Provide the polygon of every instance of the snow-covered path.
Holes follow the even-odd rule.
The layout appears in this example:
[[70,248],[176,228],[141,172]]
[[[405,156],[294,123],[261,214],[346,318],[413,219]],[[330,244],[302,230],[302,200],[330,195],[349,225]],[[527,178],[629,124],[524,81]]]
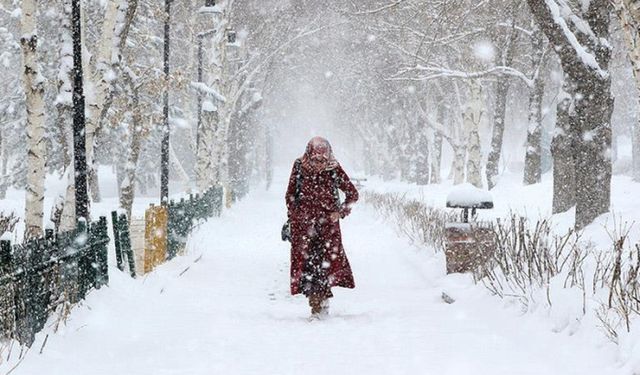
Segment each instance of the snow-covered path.
[[[442,256],[412,246],[362,203],[343,224],[345,247],[354,271],[357,287],[353,290],[336,289],[328,320],[307,322],[308,308],[304,297],[291,297],[288,292],[288,246],[278,238],[284,215],[282,191],[275,188],[272,192],[255,192],[219,218],[213,219],[201,226],[190,240],[188,254],[160,267],[142,280],[132,280],[114,271],[109,288],[92,293],[82,306],[76,309],[65,327],[49,337],[42,354],[38,354],[45,335],[39,336],[32,350],[12,374],[155,374],[258,374],[262,375],[305,374],[537,374],[615,374],[613,355],[607,345],[598,349],[597,343],[570,336],[565,332],[553,333],[545,323],[530,316],[519,316],[516,308],[503,308],[502,303],[461,275],[445,276]],[[453,305],[446,304],[440,298],[444,290],[457,299]],[[5,363],[0,370],[4,374],[10,365]]]

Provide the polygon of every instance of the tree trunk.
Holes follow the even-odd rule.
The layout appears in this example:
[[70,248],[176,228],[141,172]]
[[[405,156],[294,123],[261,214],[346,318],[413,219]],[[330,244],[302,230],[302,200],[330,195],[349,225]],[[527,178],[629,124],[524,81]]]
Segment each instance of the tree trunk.
[[454,159],[452,167],[453,171],[453,175],[454,185],[462,184],[465,180],[465,169],[466,147],[463,143],[459,143],[453,147],[454,153]]
[[44,113],[44,78],[41,74],[39,65],[37,61],[37,48],[38,40],[36,28],[36,0],[22,0],[22,13],[21,42],[24,68],[23,75],[23,84],[26,97],[27,119],[26,127],[27,131],[27,179],[25,213],[25,241],[43,235],[43,213],[45,166]]
[[421,127],[417,127],[415,154],[415,180],[418,185],[424,185],[428,184],[430,180],[429,171],[430,166],[429,161],[429,140],[426,125]]
[[[559,21],[546,0],[527,0],[536,22],[555,48],[565,73],[575,89],[570,91],[573,96],[573,111],[569,125],[574,136],[573,151],[575,166],[576,229],[580,230],[591,222],[598,216],[609,210],[611,181],[611,128],[610,121],[613,108],[613,99],[610,92],[611,80],[608,70],[611,50],[608,40],[609,34],[611,4],[609,0],[590,0],[582,10],[582,18],[574,14],[562,15],[566,17],[576,17],[590,27],[579,27],[573,32],[560,24],[563,20]],[[580,51],[575,48],[576,41],[582,45]],[[568,7],[565,11],[572,12]]]
[[71,0],[62,0],[62,6],[63,10],[60,17],[60,50],[59,55],[60,63],[58,75],[58,94],[56,98],[57,120],[55,125],[57,129],[56,135],[63,151],[62,161],[64,170],[72,164],[72,130],[70,124],[72,123],[73,115],[72,86],[73,79],[72,75],[73,61],[72,47],[73,43],[71,27]]
[[76,224],[75,205],[74,170],[72,159],[73,157],[73,136],[71,126],[73,119],[73,108],[72,91],[73,79],[72,75],[73,59],[72,51],[73,39],[71,27],[72,13],[71,4],[71,0],[63,0],[63,12],[61,16],[60,43],[61,41],[58,92],[58,97],[56,101],[57,114],[58,118],[57,125],[60,129],[61,138],[60,141],[63,147],[65,153],[64,166],[64,175],[67,182],[67,186],[64,193],[62,211],[58,230],[63,231],[68,231],[74,229]]
[[[630,0],[614,0],[613,4],[621,26],[627,47],[626,49],[632,66],[632,70],[635,82],[636,92],[636,101],[639,109],[640,105],[638,99],[640,92],[640,10],[638,1]],[[640,181],[640,113],[637,114],[638,119],[632,128],[632,176],[634,181]]]
[[589,224],[598,216],[609,211],[612,168],[610,149],[612,137],[610,120],[614,107],[614,100],[610,95],[611,80],[603,79],[581,80],[578,86],[578,92],[583,99],[575,103],[578,137],[580,141],[575,149],[576,170],[575,174],[576,188],[576,228],[580,229]]
[[136,183],[136,171],[141,149],[142,135],[143,131],[142,118],[139,102],[139,91],[132,77],[125,73],[125,80],[129,85],[131,89],[131,95],[132,121],[128,132],[131,136],[129,152],[125,166],[123,183],[120,186],[120,205],[126,212],[129,219],[131,218],[132,207],[135,196]]
[[440,172],[441,174],[441,167],[442,149],[443,139],[441,134],[437,132],[434,132],[433,148],[432,153],[431,163],[430,184],[439,184],[441,181]]
[[65,175],[67,183],[62,211],[60,219],[59,231],[66,232],[75,229],[76,225],[76,197],[74,175],[74,167],[72,162],[65,171]]
[[[211,59],[212,63],[209,84],[215,91],[225,97],[226,101],[217,100],[215,104],[216,113],[215,118],[217,120],[214,138],[212,157],[211,161],[213,170],[217,177],[213,181],[214,184],[219,184],[223,185],[226,191],[229,191],[229,133],[231,114],[234,108],[231,108],[234,104],[228,94],[229,83],[226,77],[229,68],[227,58],[227,36],[226,32],[214,33],[212,42]],[[214,25],[227,24],[229,21],[230,9],[227,9],[228,3],[222,3],[221,12],[213,14]]]
[[483,184],[481,174],[481,158],[482,160],[479,132],[479,127],[483,114],[481,96],[481,87],[474,81],[471,85],[471,99],[464,115],[464,126],[467,137],[467,148],[468,152],[467,163],[467,181],[478,188],[483,188]]
[[552,214],[564,212],[568,210],[575,205],[575,165],[573,152],[574,138],[571,121],[573,120],[569,113],[570,107],[572,102],[568,93],[561,91],[562,96],[557,106],[557,113],[556,128],[551,146],[551,150],[553,158],[553,191]]
[[533,59],[532,63],[534,74],[534,87],[530,94],[529,113],[527,139],[524,172],[524,186],[541,182],[542,168],[541,162],[542,150],[542,102],[544,94],[544,81],[540,73],[543,67],[544,49],[544,39],[541,31],[537,30],[533,36]]
[[[509,86],[509,77],[503,74],[497,78],[494,111],[494,123],[490,148],[485,171],[489,191],[496,185],[499,172],[499,164],[502,149],[505,124],[506,106],[507,97]],[[497,63],[506,66],[511,66],[513,61],[514,45],[518,31],[513,26],[506,47],[504,60]]]
[[508,89],[508,78],[505,76],[499,76],[497,82],[494,116],[494,122],[490,152],[489,153],[485,171],[488,185],[488,189],[492,189],[496,185],[497,181],[496,181],[499,171],[499,162],[501,155],[502,145],[504,130],[504,124],[506,109],[506,104]]
[[[443,137],[440,131],[435,130],[434,133],[433,146],[431,158],[431,163],[430,184],[439,184],[441,181],[441,167],[442,153]],[[442,98],[440,98],[436,101],[439,103],[437,117],[437,122],[442,125],[445,124],[445,108],[442,102]]]
[[217,113],[214,104],[208,100],[203,102],[201,110],[201,124],[198,130],[197,139],[198,144],[196,158],[196,185],[199,190],[203,191],[214,184],[216,177],[212,165],[212,160],[213,146],[217,122]]
[[95,161],[96,134],[100,125],[100,120],[107,97],[111,87],[110,79],[107,78],[107,74],[112,67],[112,55],[114,44],[115,29],[120,1],[116,0],[111,0],[107,2],[104,19],[102,26],[102,32],[92,77],[92,81],[95,85],[94,90],[94,100],[88,104],[88,114],[86,124],[86,133],[87,165],[89,166],[88,177],[89,190],[93,201],[97,202],[101,201],[97,171],[97,165]]

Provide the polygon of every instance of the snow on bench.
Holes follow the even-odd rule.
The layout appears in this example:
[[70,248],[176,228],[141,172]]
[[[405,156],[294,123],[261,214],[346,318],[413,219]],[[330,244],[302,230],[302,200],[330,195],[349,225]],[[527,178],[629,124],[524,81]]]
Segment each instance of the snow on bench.
[[493,209],[493,201],[489,192],[478,188],[469,183],[464,183],[453,187],[450,193],[448,194],[445,207],[454,208]]

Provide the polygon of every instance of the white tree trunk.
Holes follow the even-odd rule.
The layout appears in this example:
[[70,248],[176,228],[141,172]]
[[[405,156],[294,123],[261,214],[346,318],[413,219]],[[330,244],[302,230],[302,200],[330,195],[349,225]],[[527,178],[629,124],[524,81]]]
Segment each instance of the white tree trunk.
[[458,144],[457,146],[453,147],[454,151],[454,159],[452,167],[453,175],[454,185],[462,184],[465,180],[465,166],[466,148],[464,144]]
[[59,231],[68,231],[73,230],[76,226],[76,216],[75,207],[76,203],[75,196],[75,182],[74,180],[75,170],[72,162],[68,167],[65,173],[67,180],[67,187],[65,192],[64,203],[60,220]]
[[[613,0],[614,7],[623,31],[624,38],[627,45],[627,49],[628,56],[632,65],[632,69],[635,80],[636,89],[636,100],[640,94],[640,35],[639,31],[640,23],[640,2],[631,0]],[[633,179],[640,182],[640,123],[636,122],[632,129],[632,139]],[[640,121],[640,115],[637,120]]]
[[[228,187],[229,182],[228,165],[228,132],[230,123],[229,108],[229,102],[216,102],[216,117],[218,121],[216,125],[214,143],[211,162],[217,177],[213,179],[213,183],[222,185]],[[226,96],[228,89],[225,78],[226,50],[226,33],[217,33],[214,38],[212,69],[212,82],[211,86],[219,93]],[[226,25],[226,14],[222,14],[216,24]]]
[[212,157],[215,132],[217,121],[217,113],[215,110],[215,105],[210,101],[204,101],[202,106],[201,123],[197,138],[198,145],[196,159],[196,183],[198,190],[203,191],[214,184],[214,180],[216,180],[216,174],[212,167]]
[[[440,131],[434,130],[433,135],[433,148],[431,152],[431,163],[430,184],[438,184],[442,181],[440,175],[441,171],[442,149],[443,137]],[[440,96],[437,102],[441,104],[439,104],[437,110],[437,120],[438,124],[445,124],[445,108],[442,104],[442,99]]]
[[95,141],[95,136],[98,129],[105,103],[110,91],[112,79],[108,78],[110,74],[114,74],[112,70],[113,61],[112,58],[114,47],[115,28],[121,0],[108,0],[103,23],[101,36],[91,80],[94,87],[94,94],[88,104],[88,115],[86,119],[86,151],[87,164],[89,168],[88,173],[88,182],[93,201],[100,201],[99,187],[97,179],[97,174],[94,155]]
[[45,168],[44,115],[44,78],[40,73],[40,69],[37,59],[37,48],[38,40],[36,28],[36,0],[23,0],[22,7],[21,43],[23,55],[23,84],[26,97],[27,121],[26,127],[27,133],[27,177],[25,215],[25,240],[43,235],[43,211]]
[[483,187],[481,172],[481,164],[482,158],[479,131],[480,123],[483,116],[481,92],[481,88],[477,83],[473,82],[471,86],[471,99],[464,115],[464,122],[465,132],[467,136],[467,147],[468,151],[467,166],[467,181],[473,185],[479,188]]

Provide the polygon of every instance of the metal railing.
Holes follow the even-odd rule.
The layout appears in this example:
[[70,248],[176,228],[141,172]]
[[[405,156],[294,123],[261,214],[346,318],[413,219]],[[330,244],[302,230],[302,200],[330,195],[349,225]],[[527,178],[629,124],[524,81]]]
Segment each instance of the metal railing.
[[88,225],[84,221],[78,222],[76,230],[56,234],[47,229],[45,237],[34,239],[19,245],[13,245],[8,241],[0,241],[0,338],[15,339],[21,343],[29,346],[33,343],[36,333],[42,329],[50,315],[61,304],[66,302],[73,303],[83,300],[91,289],[108,284],[107,246],[109,241],[106,218],[102,217]]

